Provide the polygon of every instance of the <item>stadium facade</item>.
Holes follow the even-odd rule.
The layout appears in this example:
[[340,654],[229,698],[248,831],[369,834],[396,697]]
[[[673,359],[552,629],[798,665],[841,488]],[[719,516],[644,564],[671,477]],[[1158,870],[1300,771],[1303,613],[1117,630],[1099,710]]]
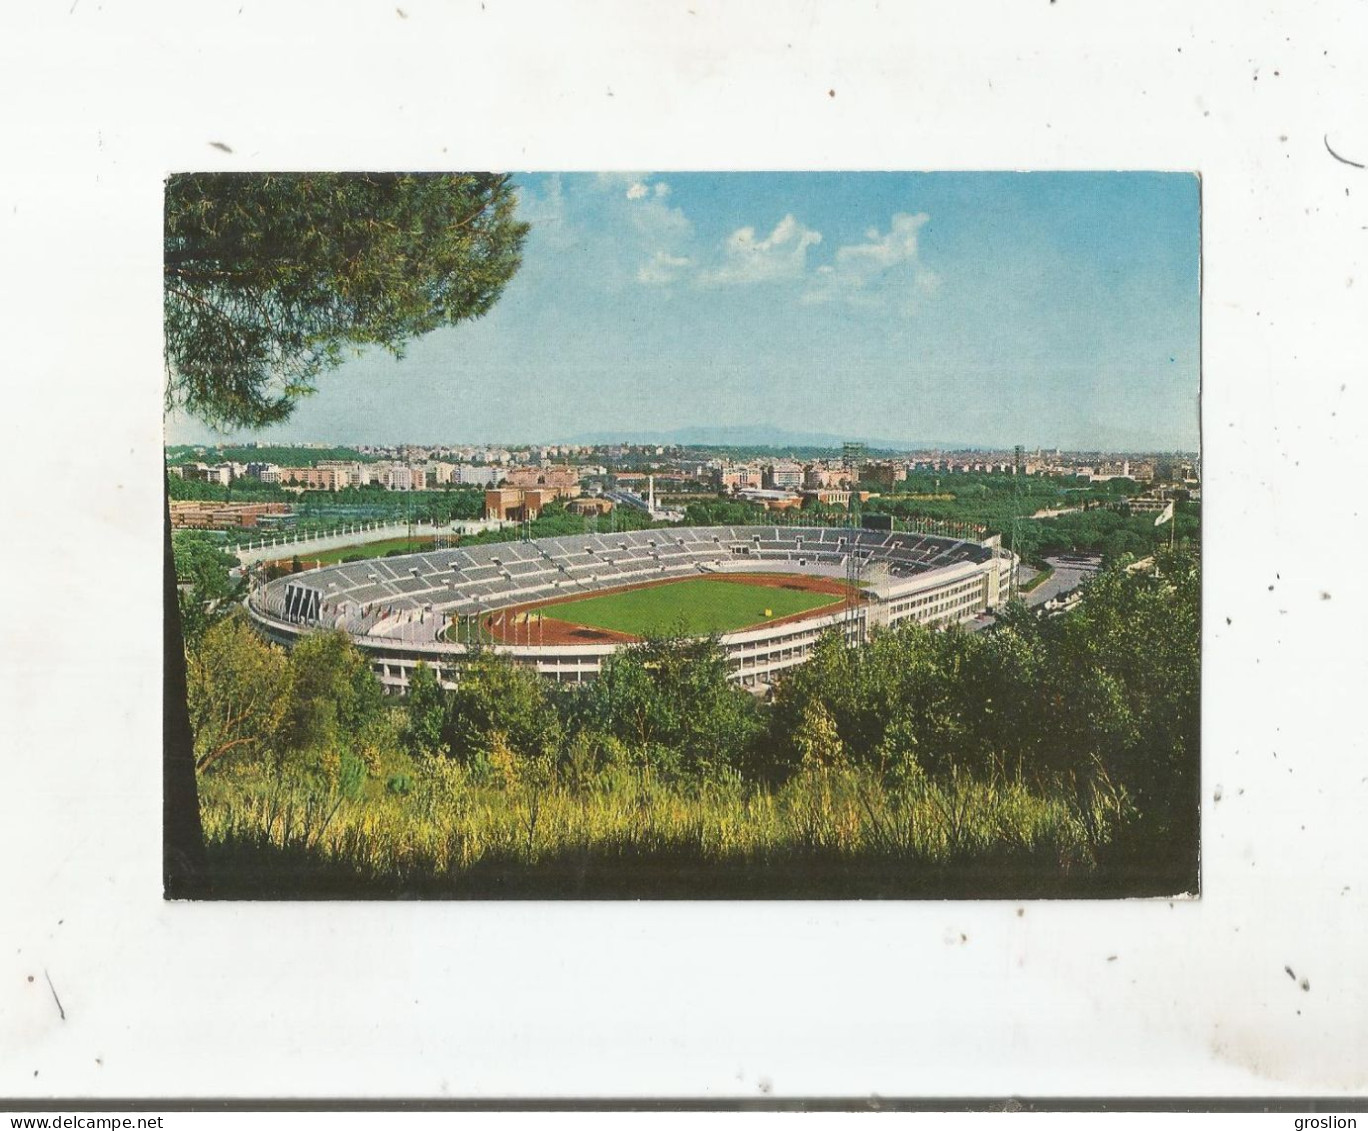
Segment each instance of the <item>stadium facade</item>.
[[322,629],[344,629],[371,660],[386,691],[403,694],[419,661],[436,669],[444,685],[455,686],[462,661],[477,647],[491,647],[555,681],[581,682],[597,675],[603,662],[624,643],[544,643],[530,627],[490,646],[463,642],[461,625],[468,637],[500,619],[507,625],[528,604],[600,593],[645,583],[702,576],[782,573],[843,580],[852,598],[839,606],[720,636],[738,684],[759,687],[808,658],[821,635],[835,628],[853,644],[866,639],[872,630],[910,620],[933,624],[959,623],[999,606],[1007,597],[1016,560],[992,539],[982,543],[925,535],[853,528],[743,527],[674,528],[496,543],[360,561],[304,572],[252,587],[247,610],[265,636],[288,646],[305,633]]

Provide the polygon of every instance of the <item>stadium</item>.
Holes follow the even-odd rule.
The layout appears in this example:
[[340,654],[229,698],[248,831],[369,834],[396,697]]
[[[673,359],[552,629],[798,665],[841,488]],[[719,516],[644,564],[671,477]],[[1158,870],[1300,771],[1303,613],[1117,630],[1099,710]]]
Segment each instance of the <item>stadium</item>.
[[734,681],[761,691],[785,670],[805,661],[822,634],[835,629],[855,645],[876,628],[912,619],[929,624],[961,623],[996,607],[1007,598],[1015,559],[992,539],[982,543],[935,536],[846,527],[746,527],[665,528],[487,544],[351,562],[292,575],[252,587],[246,607],[266,636],[286,646],[315,629],[342,629],[369,656],[386,692],[404,694],[416,663],[427,662],[447,687],[455,687],[462,660],[477,649],[491,648],[557,682],[583,682],[597,675],[606,656],[655,635],[716,636],[729,658]]

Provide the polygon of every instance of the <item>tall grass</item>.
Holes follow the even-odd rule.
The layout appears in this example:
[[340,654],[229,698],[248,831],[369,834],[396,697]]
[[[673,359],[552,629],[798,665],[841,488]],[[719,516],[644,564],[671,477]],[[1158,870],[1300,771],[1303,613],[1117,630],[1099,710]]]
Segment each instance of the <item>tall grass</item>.
[[398,788],[357,790],[284,776],[206,775],[201,784],[202,815],[216,874],[213,894],[299,897],[308,895],[609,897],[900,896],[923,894],[1069,894],[1084,885],[1123,813],[1107,799],[1038,794],[1017,782],[986,782],[959,775],[940,785],[924,779],[890,790],[870,771],[847,767],[810,767],[774,791],[733,778],[685,784],[665,780],[649,768],[612,767],[578,787],[545,774],[493,781],[452,761],[432,759]]

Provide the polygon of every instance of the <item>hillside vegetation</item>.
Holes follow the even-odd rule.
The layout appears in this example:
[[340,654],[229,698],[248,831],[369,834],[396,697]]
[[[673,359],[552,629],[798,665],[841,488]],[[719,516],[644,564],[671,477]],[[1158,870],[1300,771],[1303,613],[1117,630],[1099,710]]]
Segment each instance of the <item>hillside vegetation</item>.
[[1199,590],[1196,561],[1182,553],[1163,556],[1157,574],[1109,568],[1090,583],[1076,612],[1046,621],[1016,606],[987,634],[901,626],[852,651],[833,636],[763,704],[726,680],[726,660],[712,643],[663,638],[618,654],[593,684],[558,688],[490,653],[477,658],[451,693],[422,667],[406,701],[386,700],[360,652],[342,634],[313,634],[288,653],[260,640],[239,615],[221,616],[190,649],[190,699],[213,896],[818,897],[1167,895],[1197,887]]

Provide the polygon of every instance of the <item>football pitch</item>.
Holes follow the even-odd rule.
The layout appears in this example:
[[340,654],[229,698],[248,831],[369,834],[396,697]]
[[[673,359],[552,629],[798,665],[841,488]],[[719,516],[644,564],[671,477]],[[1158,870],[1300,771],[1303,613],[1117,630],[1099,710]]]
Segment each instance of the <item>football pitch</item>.
[[641,637],[674,634],[698,636],[733,632],[767,623],[780,618],[840,604],[842,597],[836,594],[750,582],[740,579],[688,579],[661,585],[628,590],[556,604],[545,608],[545,616],[564,622]]

